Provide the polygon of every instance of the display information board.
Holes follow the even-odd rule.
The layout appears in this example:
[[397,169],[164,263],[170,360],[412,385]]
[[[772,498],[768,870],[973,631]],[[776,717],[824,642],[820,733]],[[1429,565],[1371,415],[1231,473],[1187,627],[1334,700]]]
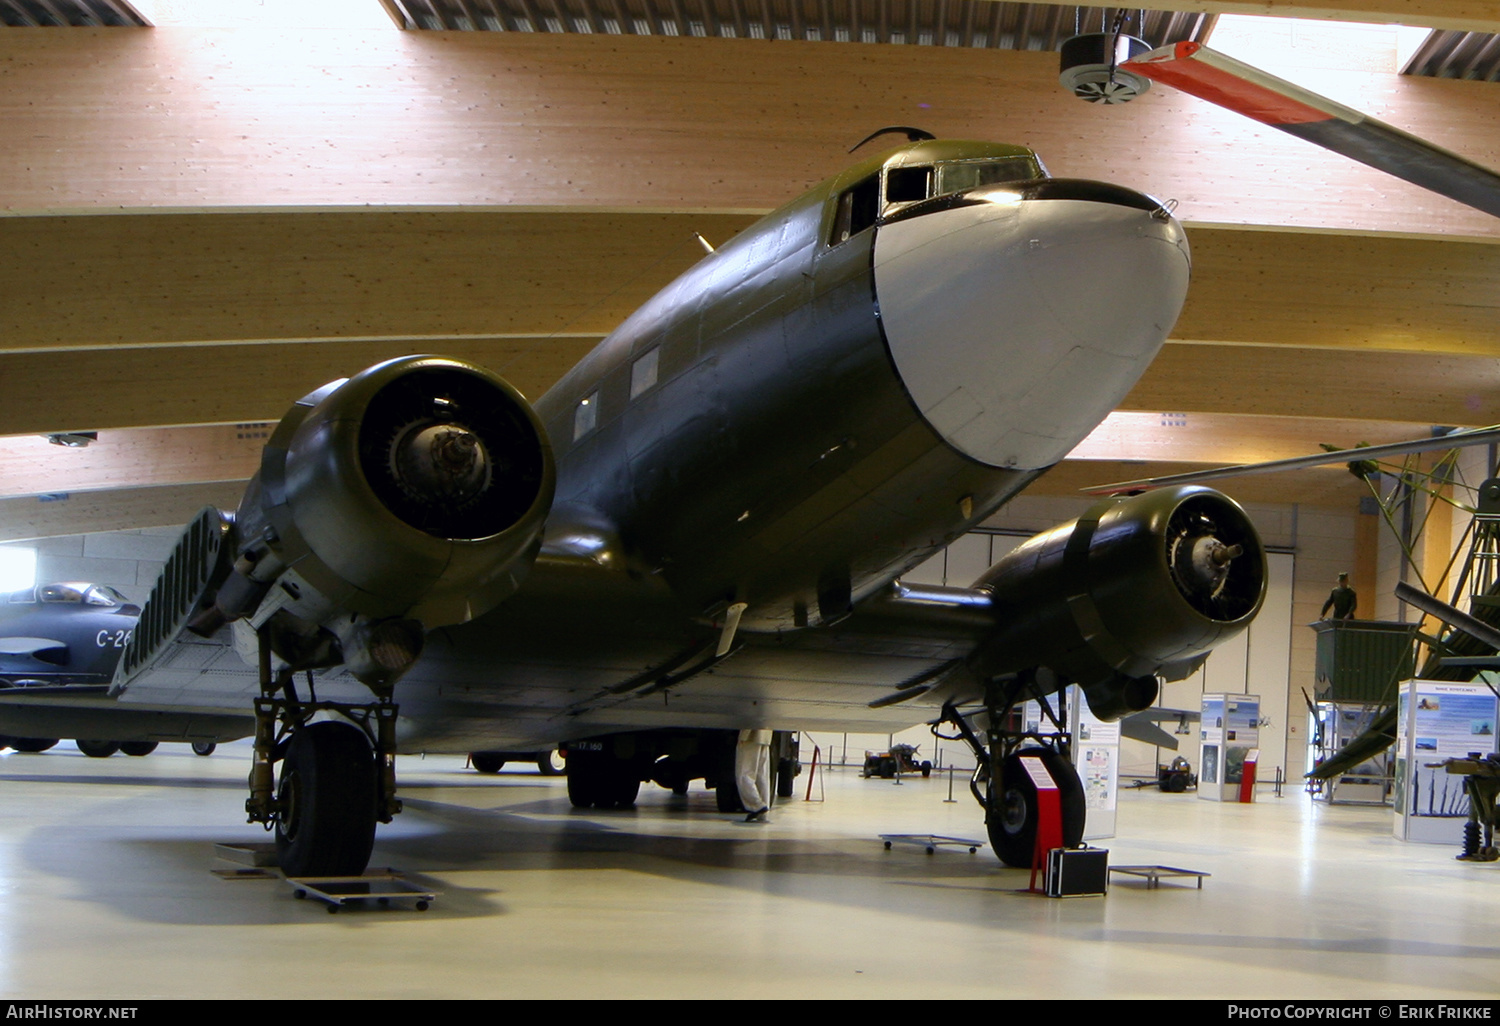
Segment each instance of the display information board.
[[1450,758],[1495,753],[1495,732],[1500,703],[1485,684],[1412,679],[1404,683],[1398,699],[1397,741],[1393,799],[1393,833],[1399,840],[1459,844],[1470,813],[1462,775],[1449,774],[1441,763]]
[[[1067,688],[1065,693],[1068,728],[1073,738],[1072,759],[1083,786],[1086,805],[1086,821],[1083,840],[1096,840],[1115,836],[1117,811],[1121,734],[1119,724],[1103,722],[1093,715],[1080,688],[1075,685]],[[1022,721],[1025,730],[1042,733],[1045,722],[1039,703],[1030,700],[1022,706]],[[1057,707],[1056,695],[1050,699],[1054,712]]]
[[1258,695],[1238,694],[1204,694],[1201,707],[1199,797],[1219,801],[1240,801],[1245,762],[1248,753],[1259,748],[1260,699]]
[[1114,837],[1116,832],[1117,799],[1121,733],[1119,722],[1107,723],[1094,716],[1080,690],[1074,686],[1070,697],[1072,717],[1071,729],[1074,737],[1074,762],[1083,784],[1087,813],[1084,840],[1092,840]]

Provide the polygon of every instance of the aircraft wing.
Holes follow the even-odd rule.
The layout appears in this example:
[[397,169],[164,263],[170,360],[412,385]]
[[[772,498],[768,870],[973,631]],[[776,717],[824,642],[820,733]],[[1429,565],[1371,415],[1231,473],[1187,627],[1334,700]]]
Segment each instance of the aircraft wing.
[[1476,209],[1500,218],[1500,174],[1394,127],[1192,41],[1153,50],[1120,66],[1174,87]]
[[40,659],[43,653],[66,654],[68,646],[64,642],[53,639],[30,637],[8,637],[0,639],[0,655],[13,656],[32,656]]
[[1137,714],[1121,720],[1121,732],[1124,737],[1176,751],[1179,745],[1177,737]]
[[1235,465],[1174,475],[1117,482],[1089,487],[1083,491],[1092,494],[1120,494],[1173,485],[1189,484],[1240,476],[1271,473],[1335,464],[1384,459],[1392,456],[1453,449],[1474,445],[1500,443],[1500,425],[1422,439],[1372,446],[1364,446],[1260,463]]

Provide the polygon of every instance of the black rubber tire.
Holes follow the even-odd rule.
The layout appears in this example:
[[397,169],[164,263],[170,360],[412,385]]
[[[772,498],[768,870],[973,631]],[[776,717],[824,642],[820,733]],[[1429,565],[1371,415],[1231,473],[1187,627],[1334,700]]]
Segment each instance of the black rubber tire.
[[583,809],[592,807],[600,797],[600,775],[595,772],[592,759],[574,758],[569,760],[567,768],[567,788],[570,801],[573,807]]
[[377,815],[378,793],[377,767],[370,741],[358,727],[339,721],[322,721],[300,728],[294,733],[279,773],[277,799],[280,810],[275,833],[279,866],[288,877],[357,876],[367,867],[373,847]]
[[796,767],[795,762],[790,758],[784,758],[779,761],[777,769],[775,793],[778,798],[786,799],[793,797],[795,789]]
[[537,767],[540,773],[545,776],[554,776],[563,775],[566,771],[566,760],[555,750],[550,749],[539,754],[537,760]]
[[92,758],[108,758],[120,750],[120,746],[118,742],[103,740],[76,739],[75,744],[82,753]]
[[486,752],[475,752],[470,754],[470,764],[476,771],[486,774],[496,774],[504,767],[506,760],[494,753]]
[[634,807],[638,798],[641,781],[629,772],[629,766],[623,763],[616,768],[616,774],[608,781],[605,791],[609,807],[617,809],[629,809]]
[[1022,757],[1039,757],[1059,789],[1063,844],[1071,848],[1081,842],[1085,824],[1086,806],[1083,787],[1076,771],[1068,761],[1051,749],[1027,748],[1013,754],[1004,761],[1004,793],[997,802],[993,794],[986,818],[987,832],[993,849],[1003,862],[1014,867],[1027,868],[1031,866],[1036,840],[1038,805],[1036,788],[1022,764]]
[[929,778],[933,769],[932,762],[924,760],[920,765],[919,769],[923,778]]
[[121,742],[118,749],[127,756],[142,757],[151,754],[158,746],[158,742]]
[[213,754],[217,746],[216,742],[208,741],[210,742],[192,742],[191,749],[195,755],[206,757]]
[[7,737],[7,742],[15,751],[29,753],[39,753],[50,749],[59,743],[60,739],[52,738]]
[[715,788],[717,808],[720,813],[742,813],[747,811],[744,806],[738,788],[737,781],[732,778],[720,780]]

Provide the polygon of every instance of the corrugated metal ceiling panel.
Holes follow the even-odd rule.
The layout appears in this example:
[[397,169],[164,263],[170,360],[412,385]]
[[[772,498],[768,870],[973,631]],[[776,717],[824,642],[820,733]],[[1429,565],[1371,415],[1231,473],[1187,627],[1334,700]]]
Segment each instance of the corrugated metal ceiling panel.
[[[1110,29],[1120,9],[966,0],[383,0],[407,29],[433,30],[549,32],[823,40],[1055,51],[1072,34]],[[1185,40],[1205,40],[1214,22],[1213,14],[1128,10],[1124,30],[1158,46]]]
[[1435,30],[1428,37],[1402,70],[1403,75],[1490,81],[1500,81],[1500,34]]
[[0,27],[148,27],[150,23],[126,0],[0,0]]

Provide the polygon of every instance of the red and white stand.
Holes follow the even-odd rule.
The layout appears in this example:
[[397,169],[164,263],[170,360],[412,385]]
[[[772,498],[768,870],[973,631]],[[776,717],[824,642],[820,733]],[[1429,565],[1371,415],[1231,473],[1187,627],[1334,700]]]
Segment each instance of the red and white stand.
[[1253,803],[1255,799],[1255,787],[1257,772],[1259,749],[1251,749],[1246,755],[1244,760],[1238,800],[1242,803]]
[[1036,887],[1036,879],[1039,869],[1044,873],[1049,851],[1063,846],[1060,795],[1058,787],[1040,758],[1023,756],[1020,761],[1036,788],[1037,796],[1037,824],[1029,891],[1040,894],[1046,892]]

